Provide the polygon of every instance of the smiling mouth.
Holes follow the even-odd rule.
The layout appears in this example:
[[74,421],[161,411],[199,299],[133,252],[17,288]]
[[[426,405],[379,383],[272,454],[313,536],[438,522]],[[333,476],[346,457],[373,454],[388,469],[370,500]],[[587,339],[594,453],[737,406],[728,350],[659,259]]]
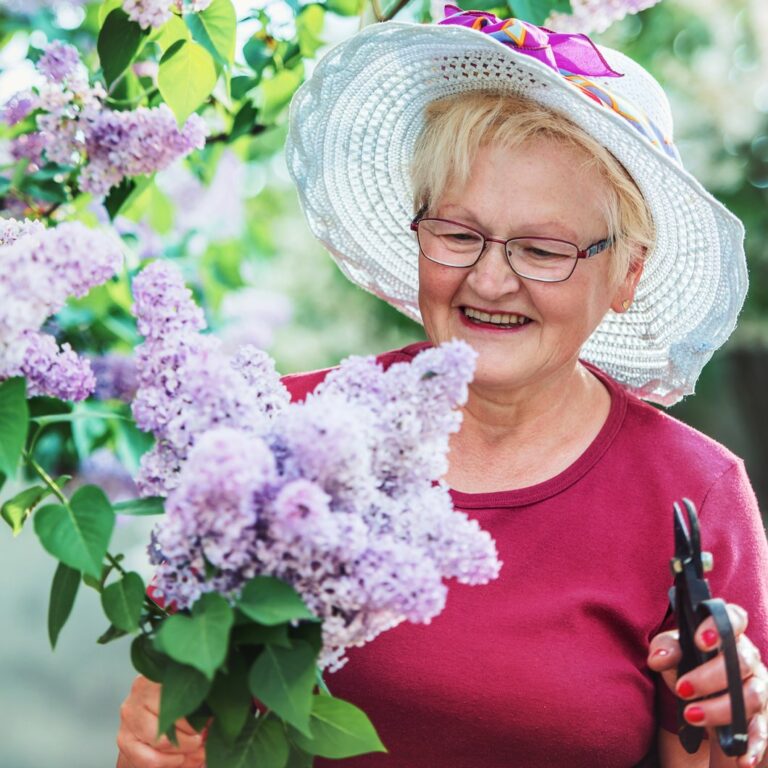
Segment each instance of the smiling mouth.
[[473,323],[479,325],[491,326],[499,328],[517,328],[531,322],[531,319],[523,315],[511,313],[487,313],[467,307],[461,307],[462,314]]

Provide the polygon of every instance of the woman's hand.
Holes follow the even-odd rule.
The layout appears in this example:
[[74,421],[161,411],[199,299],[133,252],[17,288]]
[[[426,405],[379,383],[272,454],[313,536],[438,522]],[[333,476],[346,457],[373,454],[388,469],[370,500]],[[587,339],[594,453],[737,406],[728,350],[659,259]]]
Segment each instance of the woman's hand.
[[186,720],[182,719],[175,723],[178,746],[174,746],[165,736],[157,739],[159,705],[160,701],[160,686],[139,675],[133,683],[131,690],[120,709],[120,726],[117,738],[119,754],[116,768],[203,768],[205,759],[204,737],[196,732]]
[[[717,740],[713,727],[731,724],[730,700],[727,692],[701,702],[697,699],[727,690],[727,675],[723,654],[719,655],[677,679],[676,668],[682,658],[676,630],[658,634],[650,643],[648,663],[651,669],[662,674],[667,685],[680,699],[693,701],[685,708],[684,715],[688,723],[709,729],[710,740]],[[734,764],[742,768],[756,768],[765,755],[768,744],[768,671],[762,661],[758,650],[745,634],[748,620],[746,611],[736,604],[728,604],[728,610],[737,643],[748,724],[748,750]],[[698,627],[694,639],[698,648],[704,651],[719,649],[720,640],[714,621],[710,616]]]

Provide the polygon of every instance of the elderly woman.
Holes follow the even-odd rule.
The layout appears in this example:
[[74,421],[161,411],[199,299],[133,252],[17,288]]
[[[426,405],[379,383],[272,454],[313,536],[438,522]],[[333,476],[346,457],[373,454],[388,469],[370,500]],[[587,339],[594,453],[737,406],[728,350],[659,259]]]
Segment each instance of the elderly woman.
[[[742,226],[682,168],[674,146],[668,106],[659,85],[635,63],[615,51],[597,48],[584,36],[557,35],[529,24],[451,8],[441,25],[386,24],[367,29],[329,53],[295,99],[287,154],[310,225],[350,279],[423,323],[428,341],[380,356],[384,365],[410,359],[426,345],[464,338],[479,354],[460,432],[452,440],[447,477],[456,506],[476,518],[495,537],[504,566],[499,580],[481,589],[453,586],[445,612],[429,626],[401,625],[354,653],[346,667],[328,680],[334,694],[355,701],[370,714],[390,752],[348,761],[359,768],[507,768],[511,766],[758,766],[766,751],[768,680],[759,652],[768,653],[768,552],[758,509],[741,461],[726,449],[642,401],[670,404],[691,391],[703,365],[733,329],[746,287]],[[722,655],[683,675],[675,673],[681,654],[668,601],[672,501],[688,496],[699,510],[704,547],[714,552],[713,593],[728,600],[738,645],[749,726],[748,754],[737,759],[722,755],[713,729],[731,719]],[[123,708],[118,766],[196,766],[202,761],[200,738],[182,724],[180,749],[154,743],[158,689],[140,678]],[[677,699],[687,701],[685,720],[710,730],[696,755],[686,753],[677,738]],[[322,371],[285,378],[294,398],[306,396],[326,374]],[[717,650],[720,639],[710,618],[695,633],[700,649]]]

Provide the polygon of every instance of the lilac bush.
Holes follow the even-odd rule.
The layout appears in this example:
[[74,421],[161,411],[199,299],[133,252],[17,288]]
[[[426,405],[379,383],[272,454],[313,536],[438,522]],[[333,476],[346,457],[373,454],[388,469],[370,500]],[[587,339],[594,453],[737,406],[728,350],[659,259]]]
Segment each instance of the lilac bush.
[[213,0],[124,0],[123,7],[130,19],[137,22],[142,28],[159,27],[169,20],[174,9],[179,14],[184,10],[199,12],[205,10]]
[[100,83],[90,85],[87,71],[74,47],[58,40],[46,46],[36,66],[44,80],[36,89],[15,95],[3,107],[3,120],[11,126],[35,110],[37,131],[22,134],[13,139],[10,150],[15,159],[28,158],[34,166],[41,166],[46,162],[83,166],[79,179],[80,189],[102,197],[125,178],[154,172],[166,168],[175,161],[204,146],[207,132],[204,120],[193,113],[180,129],[171,110],[165,103],[153,108],[141,107],[134,110],[114,111],[105,106],[106,93]]
[[572,11],[568,14],[553,12],[545,25],[557,31],[588,34],[603,32],[613,23],[622,19],[627,15],[635,14],[656,4],[661,0],[571,0]]
[[93,287],[103,283],[115,274],[122,262],[121,246],[118,240],[106,232],[90,229],[79,223],[64,223],[53,229],[46,229],[38,222],[12,220],[0,220],[0,380],[19,375],[26,377],[29,395],[48,395],[64,399],[81,400],[88,396],[95,388],[95,379],[87,360],[78,356],[67,343],[59,347],[53,337],[40,330],[47,319],[64,306],[69,296],[82,297]]
[[500,567],[493,540],[472,519],[454,510],[446,485],[437,481],[446,470],[449,435],[461,426],[457,407],[465,401],[476,355],[464,342],[453,342],[423,352],[410,364],[394,364],[387,371],[373,358],[348,358],[304,402],[291,404],[269,358],[262,351],[246,349],[230,360],[212,337],[199,334],[205,323],[175,267],[156,261],[134,280],[135,309],[140,329],[147,339],[138,352],[140,387],[133,409],[138,424],[154,433],[158,443],[143,462],[139,482],[143,492],[167,495],[165,516],[155,529],[149,555],[157,567],[155,594],[186,609],[205,592],[216,591],[235,599],[244,585],[257,574],[277,577],[292,585],[323,623],[323,665],[335,669],[344,663],[346,648],[362,644],[403,621],[428,622],[445,606],[447,577],[475,585],[494,579]]

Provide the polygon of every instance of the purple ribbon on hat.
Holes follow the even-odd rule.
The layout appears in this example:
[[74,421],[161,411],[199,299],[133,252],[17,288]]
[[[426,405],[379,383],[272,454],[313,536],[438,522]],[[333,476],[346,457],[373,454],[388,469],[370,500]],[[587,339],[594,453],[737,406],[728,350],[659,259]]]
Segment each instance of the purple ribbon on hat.
[[500,19],[493,14],[481,11],[465,11],[453,5],[445,5],[446,18],[437,23],[441,25],[459,25],[480,31],[526,55],[536,59],[560,74],[567,74],[594,77],[622,77],[609,66],[593,42],[585,34],[558,33],[514,18]]

